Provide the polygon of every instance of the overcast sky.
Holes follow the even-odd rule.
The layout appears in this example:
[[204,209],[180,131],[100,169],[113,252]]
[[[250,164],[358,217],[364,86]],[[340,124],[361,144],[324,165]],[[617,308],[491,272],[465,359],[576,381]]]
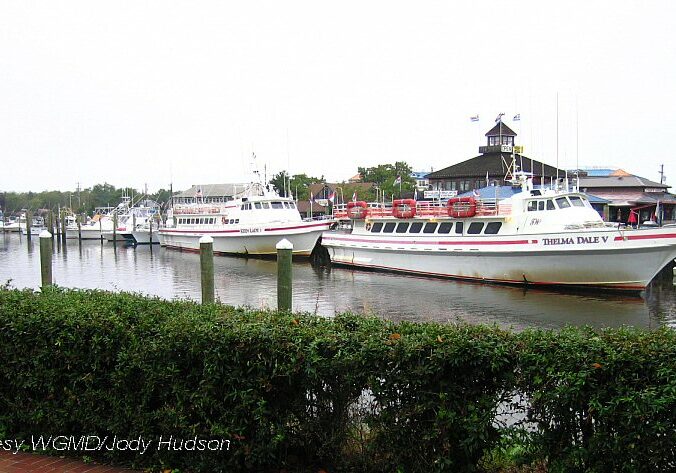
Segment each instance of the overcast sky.
[[[505,112],[505,122],[516,131],[527,156],[557,165],[557,93],[559,128],[558,166],[615,166],[656,181],[663,163],[668,184],[676,185],[676,64],[676,1],[607,2],[443,1],[394,2],[361,0],[336,2],[308,1],[52,1],[0,0],[0,191],[69,190],[105,182],[155,190],[173,183],[175,190],[199,183],[250,181],[252,150],[257,156],[257,168],[270,174],[285,169],[339,182],[357,173],[357,167],[406,161],[416,170],[437,170],[477,155],[498,113]],[[469,120],[479,113],[478,124]],[[522,121],[511,120],[519,112]]]

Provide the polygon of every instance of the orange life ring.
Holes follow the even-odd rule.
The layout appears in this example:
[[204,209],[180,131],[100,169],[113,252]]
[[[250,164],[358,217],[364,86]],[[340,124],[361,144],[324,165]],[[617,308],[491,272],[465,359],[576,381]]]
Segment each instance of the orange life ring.
[[466,197],[455,197],[448,200],[447,207],[448,215],[454,218],[464,218],[473,217],[476,213],[477,204],[475,198],[471,196]]
[[416,214],[416,201],[413,199],[401,199],[397,200],[394,200],[393,203],[392,213],[394,217],[399,218],[413,218]]
[[354,202],[352,201],[347,203],[347,212],[348,218],[353,219],[365,219],[368,213],[367,203],[364,201],[358,201]]

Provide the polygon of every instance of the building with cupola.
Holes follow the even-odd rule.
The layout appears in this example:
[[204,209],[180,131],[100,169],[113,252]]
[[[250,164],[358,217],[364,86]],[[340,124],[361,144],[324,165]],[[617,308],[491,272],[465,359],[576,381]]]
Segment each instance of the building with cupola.
[[533,181],[535,185],[548,184],[566,176],[565,171],[546,164],[523,155],[523,147],[516,145],[517,134],[499,118],[495,126],[486,133],[486,145],[479,147],[479,155],[431,173],[427,175],[431,189],[442,191],[454,191],[460,194],[490,185],[505,185],[506,181],[514,171],[523,171],[533,174]]

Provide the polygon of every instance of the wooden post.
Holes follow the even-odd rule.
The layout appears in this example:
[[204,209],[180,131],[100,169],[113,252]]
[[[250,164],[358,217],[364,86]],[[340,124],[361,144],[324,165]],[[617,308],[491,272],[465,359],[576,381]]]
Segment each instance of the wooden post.
[[113,244],[116,245],[117,239],[117,234],[118,218],[117,213],[114,213],[113,218]]
[[26,211],[26,223],[27,239],[30,243],[31,239],[31,234],[32,218],[32,214],[30,211]]
[[52,284],[52,236],[49,231],[44,230],[39,234],[40,248],[41,278],[42,286],[43,288]]
[[53,241],[54,235],[54,219],[52,210],[49,210],[47,216],[47,223],[46,228],[49,233],[50,231],[50,234]]
[[61,226],[62,234],[61,233],[62,242],[65,246],[67,237],[66,220],[66,211],[62,210],[61,222]]
[[99,219],[100,235],[100,239],[102,245],[103,243],[104,239],[102,231],[102,217],[103,216],[99,215]]
[[214,275],[213,252],[213,238],[207,235],[206,235],[199,238],[200,250],[201,282],[202,296],[202,303],[214,303]]
[[77,221],[78,235],[78,240],[81,244],[82,237],[81,232],[81,224],[79,216]]
[[292,311],[292,260],[293,244],[285,238],[276,244],[277,254],[278,278],[277,289],[278,311]]
[[153,224],[153,220],[152,216],[149,220],[149,242],[151,250],[152,252],[153,238],[153,230],[152,232]]

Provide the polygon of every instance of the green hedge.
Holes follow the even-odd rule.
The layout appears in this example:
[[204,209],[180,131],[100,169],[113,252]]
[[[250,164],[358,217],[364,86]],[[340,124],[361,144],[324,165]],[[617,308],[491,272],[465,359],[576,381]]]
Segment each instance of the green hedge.
[[[230,440],[230,450],[193,452],[149,449],[144,455],[126,451],[73,452],[106,461],[153,469],[175,468],[184,471],[342,471],[405,472],[498,470],[500,453],[516,451],[507,443],[516,429],[521,433],[518,455],[507,456],[510,463],[546,464],[551,471],[666,471],[676,469],[676,337],[674,331],[566,329],[560,332],[530,331],[516,334],[493,327],[467,325],[396,323],[348,314],[329,319],[308,315],[270,312],[150,298],[137,295],[49,288],[43,292],[0,290],[0,439],[25,439],[41,434],[155,439],[168,437]],[[517,409],[508,429],[497,414],[507,408]]]

